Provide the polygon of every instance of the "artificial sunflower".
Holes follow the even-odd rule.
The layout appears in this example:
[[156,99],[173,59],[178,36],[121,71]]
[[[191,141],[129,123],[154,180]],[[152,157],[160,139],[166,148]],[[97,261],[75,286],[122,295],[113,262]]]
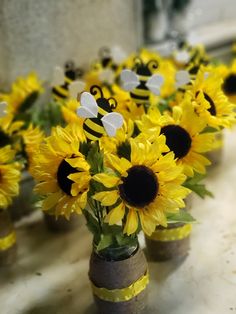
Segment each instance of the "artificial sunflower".
[[2,101],[6,101],[8,105],[7,110],[10,113],[14,114],[14,115],[25,110],[29,108],[32,103],[37,99],[39,93],[43,92],[42,84],[35,73],[31,73],[26,77],[20,77],[13,83],[12,88],[10,93],[4,93],[0,94],[0,100]]
[[229,100],[235,104],[236,104],[236,61],[235,59],[229,67],[228,67],[224,65],[218,66],[216,69],[216,70],[221,76],[223,80],[222,88],[224,92],[229,99]]
[[22,121],[14,121],[14,117],[13,114],[9,113],[0,118],[0,147],[2,147],[11,143],[12,139],[13,136],[19,133],[22,128],[24,124],[24,122]]
[[29,170],[31,173],[31,168],[34,155],[37,151],[38,150],[41,143],[43,142],[44,138],[44,134],[42,130],[38,127],[35,127],[31,124],[30,124],[27,129],[21,131],[19,134],[21,136],[23,143],[23,148],[26,154]]
[[221,86],[223,81],[219,75],[212,70],[212,71],[206,73],[205,69],[206,68],[202,67],[197,74],[196,79],[191,86],[188,92],[191,96],[192,100],[194,100],[196,105],[195,109],[199,116],[207,121],[208,126],[212,127],[217,129],[221,127],[231,127],[234,122],[235,124],[235,105],[229,102],[227,98],[222,91]]
[[100,173],[93,176],[94,180],[104,185],[108,190],[96,193],[93,198],[101,203],[102,206],[109,206],[109,211],[105,219],[110,225],[119,223],[123,220],[124,224],[124,228],[123,232],[129,235],[135,233],[138,229],[140,220],[142,228],[146,234],[150,235],[155,229],[158,224],[166,227],[167,223],[165,212],[175,212],[180,208],[185,206],[183,199],[190,191],[181,185],[186,178],[182,171],[182,167],[176,165],[173,152],[168,152],[169,150],[165,143],[165,138],[162,134],[152,143],[148,141],[139,142],[134,139],[131,140],[131,150],[130,159],[120,158],[113,154],[107,154],[106,157],[110,170],[105,173]]
[[15,156],[15,152],[9,145],[0,149],[0,208],[7,208],[12,202],[12,198],[17,195],[18,195],[19,191],[20,170],[21,168],[20,164],[17,162],[13,162],[14,156]]
[[78,125],[68,125],[65,129],[59,126],[53,129],[52,135],[45,140],[45,143],[41,144],[39,150],[34,158],[34,167],[32,167],[32,173],[37,182],[38,182],[35,188],[35,192],[45,197],[41,204],[44,211],[49,211],[57,216],[59,215],[63,215],[68,218],[72,212],[80,213],[85,208],[87,201],[87,194],[89,189],[90,175],[90,167],[80,150],[81,143],[85,141],[85,139],[82,131]]
[[214,133],[202,133],[207,125],[206,121],[196,114],[190,98],[186,96],[185,98],[179,106],[174,106],[173,109],[172,114],[166,113],[163,116],[156,107],[151,107],[147,115],[143,116],[141,120],[137,122],[140,129],[144,132],[148,132],[156,135],[163,134],[166,138],[166,143],[170,150],[173,151],[178,165],[183,165],[184,169],[184,173],[188,176],[193,176],[195,171],[199,173],[204,174],[206,170],[205,166],[210,165],[210,161],[202,154],[215,148],[215,137]]

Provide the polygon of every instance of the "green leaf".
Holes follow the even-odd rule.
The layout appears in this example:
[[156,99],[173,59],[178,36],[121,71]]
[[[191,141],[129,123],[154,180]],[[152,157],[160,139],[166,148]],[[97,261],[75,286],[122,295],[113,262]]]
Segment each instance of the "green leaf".
[[101,237],[99,242],[97,246],[97,250],[99,251],[104,249],[110,246],[113,242],[113,236],[110,234],[101,234]]
[[118,235],[117,233],[115,237],[117,242],[119,246],[127,246],[125,245],[131,246],[136,244],[137,242],[137,237],[131,237],[126,235],[122,233],[119,233]]
[[83,213],[85,217],[87,222],[87,226],[89,230],[94,236],[95,237],[97,237],[99,235],[100,231],[99,225],[97,220],[94,217],[88,210],[84,209]]
[[114,235],[122,233],[122,226],[116,225],[110,225],[106,223],[104,223],[102,229],[103,229],[103,233],[106,234],[110,234]]
[[198,174],[200,173],[195,173],[195,174],[192,178],[188,178],[183,185],[188,188],[194,192],[199,196],[204,199],[205,197],[206,196],[213,197],[212,191],[211,193],[206,187],[204,183],[200,183],[206,176],[207,175]]
[[91,168],[91,173],[94,174],[99,173],[103,171],[103,154],[99,149],[98,143],[94,143],[92,144],[87,156],[87,162],[90,164]]
[[201,132],[204,133],[214,133],[219,132],[219,129],[214,128],[209,126],[205,127],[207,128],[203,128],[205,129]]
[[177,213],[171,213],[167,214],[167,217],[168,223],[174,223],[178,222],[185,223],[192,223],[196,222],[195,218],[188,212],[187,212],[184,210],[179,210],[179,212]]

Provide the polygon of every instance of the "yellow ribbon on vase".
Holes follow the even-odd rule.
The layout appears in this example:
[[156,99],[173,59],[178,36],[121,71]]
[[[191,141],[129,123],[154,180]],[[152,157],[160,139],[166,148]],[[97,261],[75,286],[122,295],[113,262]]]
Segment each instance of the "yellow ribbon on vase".
[[133,298],[139,294],[145,289],[149,282],[149,273],[147,272],[135,282],[129,286],[124,288],[118,289],[110,289],[102,288],[95,286],[91,281],[92,290],[93,294],[99,298],[105,301],[114,302],[123,302],[131,300]]
[[11,233],[4,237],[0,237],[0,251],[3,251],[8,249],[13,246],[16,242],[16,235],[14,231],[11,232]]
[[188,237],[190,234],[192,229],[192,225],[190,224],[186,224],[180,227],[174,228],[159,229],[156,229],[151,236],[147,236],[147,238],[148,238],[155,241],[165,242],[172,241],[181,240]]

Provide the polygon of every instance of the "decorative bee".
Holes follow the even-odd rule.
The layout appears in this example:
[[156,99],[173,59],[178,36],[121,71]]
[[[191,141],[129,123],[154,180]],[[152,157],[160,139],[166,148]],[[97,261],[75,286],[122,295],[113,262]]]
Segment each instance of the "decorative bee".
[[131,97],[138,106],[143,105],[148,105],[149,103],[151,92],[156,95],[160,95],[160,88],[164,81],[162,76],[158,74],[152,74],[152,72],[158,68],[158,62],[155,60],[150,60],[145,64],[140,58],[136,57],[134,61],[135,65],[133,69],[135,71],[127,70],[122,70],[120,77],[122,86],[124,90],[129,91]]
[[[184,92],[188,87],[188,86],[192,85],[192,83],[196,78],[198,72],[201,66],[201,64],[195,64],[191,63],[186,69],[187,70],[180,70],[176,72],[176,77],[175,75],[176,81],[176,88],[178,88],[178,90]],[[208,74],[208,72],[205,72],[204,75],[205,78],[207,78]]]
[[124,60],[126,56],[124,52],[120,47],[116,46],[115,46],[111,48],[106,47],[102,47],[99,51],[98,56],[99,54],[99,60],[93,64],[93,68],[95,71],[99,71],[99,78],[101,82],[101,83],[106,84],[112,85],[115,81],[116,80],[117,72],[120,63]]
[[[102,90],[99,86],[94,85],[90,88],[90,92],[85,92],[81,93],[80,100],[81,105],[77,111],[78,116],[82,117],[86,119],[83,124],[84,132],[88,140],[93,141],[97,141],[101,136],[106,134],[111,137],[115,136],[116,132],[123,124],[123,119],[122,115],[112,111],[116,108],[117,104],[116,100],[112,97],[108,98],[104,98]],[[98,92],[100,97],[96,99],[94,96],[98,95]]]
[[60,67],[59,66],[55,67],[53,75],[52,86],[52,90],[53,98],[58,101],[60,102],[68,98],[69,97],[73,98],[77,98],[78,93],[82,92],[84,90],[85,84],[82,80],[77,80],[83,76],[83,72],[80,68],[76,68],[74,62],[72,61],[68,61],[65,65],[64,70]]
[[206,65],[209,63],[209,59],[204,50],[203,46],[200,45],[192,46],[185,41],[179,41],[177,50],[173,53],[174,60],[179,64],[184,65],[190,68],[194,68],[198,65],[199,66],[202,64]]

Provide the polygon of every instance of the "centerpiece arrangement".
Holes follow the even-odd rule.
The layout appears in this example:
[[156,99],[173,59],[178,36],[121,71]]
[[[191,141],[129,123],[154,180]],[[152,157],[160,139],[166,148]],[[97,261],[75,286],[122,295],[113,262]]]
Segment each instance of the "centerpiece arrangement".
[[[169,58],[164,58],[155,53],[144,49],[124,59],[104,47],[100,52],[99,60],[93,63],[88,71],[81,70],[72,62],[67,62],[64,68],[55,68],[51,91],[51,101],[41,111],[33,110],[31,106],[23,105],[27,112],[18,116],[9,111],[5,116],[1,127],[17,152],[26,152],[28,169],[36,181],[35,191],[39,199],[38,206],[42,208],[47,220],[53,222],[53,226],[66,222],[73,225],[74,217],[83,214],[92,237],[89,276],[93,294],[100,313],[139,313],[146,306],[146,289],[149,279],[147,261],[139,245],[138,234],[142,231],[145,235],[148,254],[153,260],[162,261],[188,254],[192,224],[196,220],[190,215],[187,198],[192,191],[201,197],[212,196],[203,183],[206,173],[206,168],[211,164],[212,156],[207,155],[222,146],[222,132],[224,128],[230,128],[235,122],[235,105],[230,102],[224,87],[227,79],[222,79],[223,68],[214,65],[201,47],[191,47],[185,43],[180,43],[178,49]],[[47,123],[48,116],[55,117],[54,122],[49,124],[45,136],[40,129]],[[11,102],[10,96],[5,95],[2,100]],[[26,123],[29,116],[31,123]]]

